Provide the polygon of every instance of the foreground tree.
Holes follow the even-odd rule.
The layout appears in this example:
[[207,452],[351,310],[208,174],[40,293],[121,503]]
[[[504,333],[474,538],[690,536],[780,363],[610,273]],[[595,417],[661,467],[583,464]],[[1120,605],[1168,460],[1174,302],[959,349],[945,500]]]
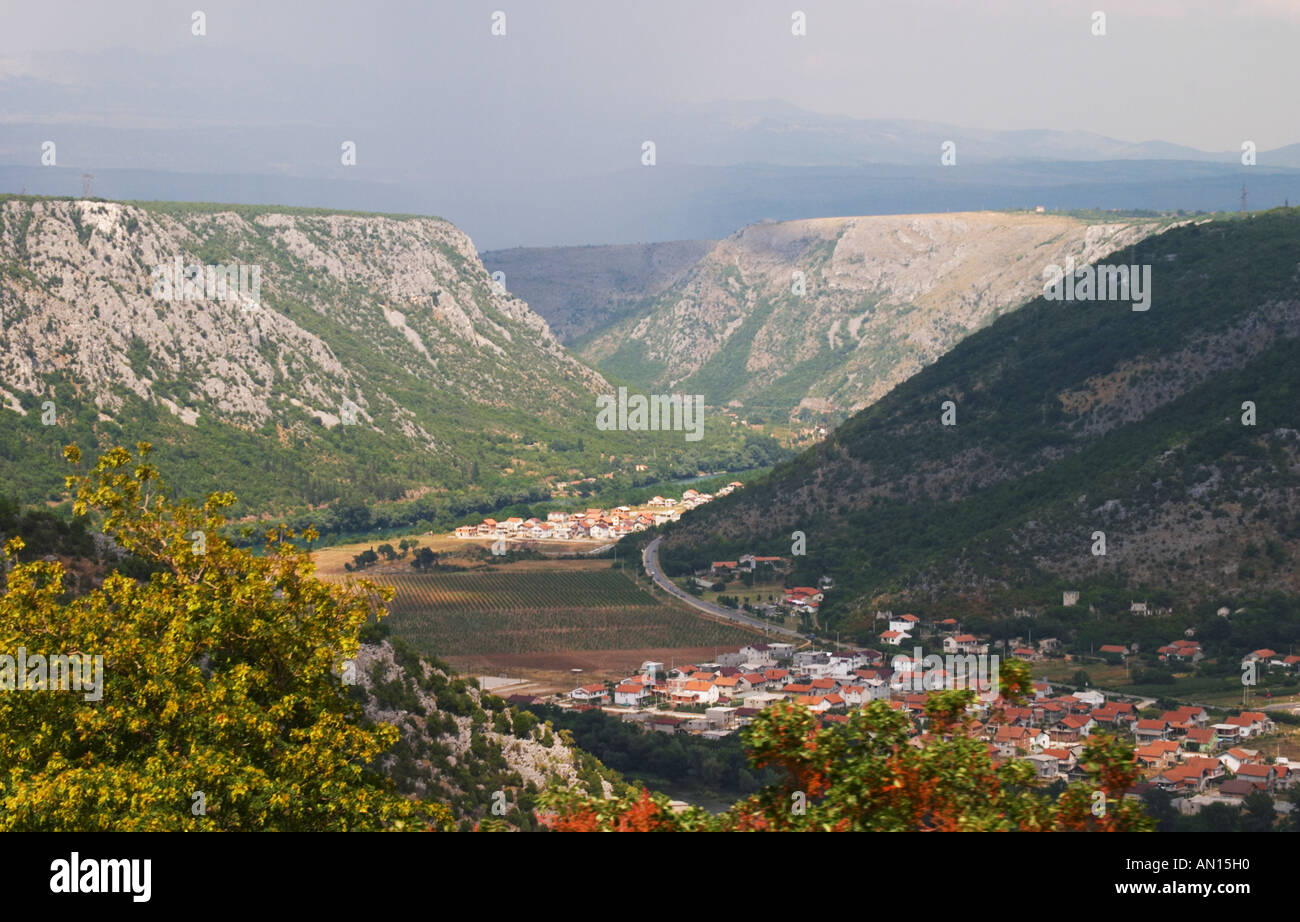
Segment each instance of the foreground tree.
[[[30,690],[0,693],[0,830],[332,830],[442,827],[451,817],[444,807],[408,802],[367,766],[398,739],[392,726],[366,728],[337,673],[358,650],[358,631],[374,608],[372,598],[389,594],[365,580],[342,588],[313,578],[314,565],[283,527],[267,533],[264,556],[234,547],[220,537],[231,493],[214,493],[200,507],[167,499],[144,442],[135,457],[121,447],[105,454],[87,475],[68,478],[78,516],[98,510],[105,530],[125,550],[159,566],[146,583],[112,573],[99,589],[66,601],[61,563],[19,563],[8,573],[6,593],[0,597],[0,652],[103,656],[102,698],[92,701],[79,691]],[[64,451],[73,464],[81,461],[75,446]],[[21,548],[12,540],[5,550],[11,560]]]
[[[948,691],[931,695],[927,708],[928,733],[920,746],[911,737],[911,718],[880,700],[853,713],[846,723],[823,726],[819,718],[805,707],[779,703],[764,710],[742,733],[754,767],[779,769],[784,779],[717,817],[695,808],[674,814],[666,799],[642,792],[641,797],[601,800],[568,791],[550,790],[544,796],[547,824],[557,830],[629,831],[638,830],[870,831],[1148,831],[1155,826],[1137,803],[1122,796],[1139,776],[1131,746],[1100,734],[1088,740],[1081,759],[1092,778],[1069,786],[1056,800],[1036,789],[1034,768],[1024,760],[1012,759],[995,766],[984,741],[971,738],[968,711],[975,697],[972,691]],[[1004,700],[1020,701],[1029,685],[1027,668],[1018,663],[1005,663],[1001,677]]]

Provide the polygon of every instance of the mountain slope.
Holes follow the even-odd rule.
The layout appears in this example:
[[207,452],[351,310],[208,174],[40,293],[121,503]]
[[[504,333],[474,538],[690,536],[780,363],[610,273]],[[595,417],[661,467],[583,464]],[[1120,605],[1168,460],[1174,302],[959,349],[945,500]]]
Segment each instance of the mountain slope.
[[[58,449],[73,440],[85,448],[152,440],[183,493],[229,488],[231,471],[241,472],[240,497],[252,510],[328,502],[346,495],[389,500],[445,491],[525,492],[552,478],[622,469],[613,457],[654,457],[666,466],[692,449],[676,434],[601,432],[594,425],[597,395],[611,391],[604,379],[563,350],[542,318],[491,281],[466,234],[441,219],[242,206],[143,204],[8,197],[0,200],[0,430],[0,471],[25,498],[57,497],[64,472]],[[259,269],[259,300],[165,300],[156,267],[237,265]]]
[[538,826],[534,811],[536,795],[549,786],[583,789],[594,796],[607,796],[625,785],[593,756],[566,743],[559,733],[527,712],[508,708],[503,700],[480,689],[476,680],[460,677],[442,663],[424,658],[400,641],[383,639],[386,632],[372,624],[367,630],[369,641],[359,648],[353,694],[370,722],[394,724],[402,734],[395,746],[380,757],[379,768],[409,797],[446,804],[463,830],[493,816],[514,828],[534,831]]
[[[752,546],[789,554],[791,531],[807,532],[807,558],[795,558],[802,577],[831,572],[839,584],[825,612],[833,622],[862,628],[870,608],[883,602],[965,599],[969,604],[1047,598],[1054,588],[1104,580],[1120,586],[1157,588],[1187,602],[1209,595],[1300,591],[1291,562],[1300,548],[1300,413],[1300,209],[1172,229],[1118,254],[1107,262],[1152,266],[1153,303],[1145,313],[1118,301],[1034,301],[979,332],[843,425],[832,437],[745,490],[684,517],[665,542],[664,566],[679,569]],[[942,425],[943,401],[955,404],[956,425]],[[1098,530],[1106,534],[1105,556],[1093,555]],[[1256,425],[1243,425],[1246,401],[1254,403]]]
[[1093,223],[1069,216],[1027,213],[969,213],[821,219],[752,225],[721,242],[645,311],[596,335],[581,353],[597,366],[651,388],[674,388],[703,393],[708,403],[738,406],[752,419],[841,417],[870,403],[952,347],[960,339],[1041,292],[1045,265],[1087,262],[1162,229],[1165,223],[1147,218]]

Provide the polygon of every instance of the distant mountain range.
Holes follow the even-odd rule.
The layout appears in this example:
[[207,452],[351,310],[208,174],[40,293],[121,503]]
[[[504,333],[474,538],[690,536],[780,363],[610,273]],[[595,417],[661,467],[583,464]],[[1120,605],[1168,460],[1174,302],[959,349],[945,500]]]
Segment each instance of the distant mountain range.
[[[757,220],[1026,208],[1236,211],[1244,183],[1250,208],[1270,208],[1300,197],[1300,143],[1258,152],[1256,166],[1242,166],[1241,151],[1204,151],[1156,140],[1133,143],[1086,132],[1042,130],[988,131],[914,120],[858,119],[821,115],[779,102],[732,102],[590,116],[592,124],[574,124],[569,142],[531,147],[526,157],[512,157],[494,122],[461,126],[462,143],[448,146],[432,124],[409,122],[367,135],[355,168],[340,165],[338,130],[315,124],[241,124],[238,113],[176,133],[124,118],[113,128],[96,119],[57,121],[21,115],[48,99],[41,111],[64,112],[75,103],[62,88],[12,80],[0,82],[0,109],[13,113],[0,140],[0,192],[80,195],[83,172],[94,172],[94,194],[118,200],[213,201],[443,215],[470,234],[479,249],[717,239]],[[641,166],[639,146],[648,133],[657,146],[656,166]],[[41,165],[42,143],[58,138],[58,166]],[[955,164],[939,163],[944,142],[955,144]],[[477,157],[465,154],[476,143],[493,153]]]

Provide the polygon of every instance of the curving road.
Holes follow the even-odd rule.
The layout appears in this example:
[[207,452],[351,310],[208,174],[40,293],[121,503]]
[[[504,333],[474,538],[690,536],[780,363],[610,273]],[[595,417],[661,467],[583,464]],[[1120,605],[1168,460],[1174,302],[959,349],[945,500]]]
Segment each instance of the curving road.
[[657,537],[648,544],[643,551],[643,564],[646,571],[659,587],[690,606],[702,612],[770,632],[806,641],[806,637],[798,632],[751,617],[737,610],[704,601],[683,590],[675,584],[664,574],[659,565],[658,549],[663,537]]

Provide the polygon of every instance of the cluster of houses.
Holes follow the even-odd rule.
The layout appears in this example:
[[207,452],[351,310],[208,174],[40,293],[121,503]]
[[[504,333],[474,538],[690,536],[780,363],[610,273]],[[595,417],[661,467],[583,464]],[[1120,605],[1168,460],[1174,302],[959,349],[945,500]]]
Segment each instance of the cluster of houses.
[[682,511],[692,509],[717,497],[727,495],[743,485],[737,481],[720,488],[716,494],[702,493],[689,489],[684,492],[680,501],[656,496],[646,503],[643,509],[624,505],[609,509],[593,508],[571,513],[559,511],[547,512],[546,519],[511,517],[501,520],[486,518],[477,524],[457,527],[453,533],[456,538],[465,539],[501,538],[523,540],[619,539],[636,532],[679,519]]
[[[961,633],[959,622],[951,617],[935,622],[932,633],[942,636],[942,646],[944,654],[963,654],[982,655],[989,653],[989,643],[969,633]],[[895,617],[892,612],[878,611],[875,618],[888,621],[888,629],[880,633],[879,638],[883,645],[900,646],[917,638],[920,634],[921,624],[919,617],[910,613]],[[1038,654],[1037,650],[1016,647],[1011,654],[1018,656],[1029,653]]]
[[[1171,664],[1178,663],[1197,664],[1205,658],[1205,654],[1199,642],[1191,639],[1178,639],[1156,649],[1156,658],[1160,663]],[[1300,654],[1283,654],[1268,648],[1262,648],[1246,654],[1241,661],[1243,667],[1252,664],[1268,669],[1277,668],[1300,673]],[[1098,649],[1099,654],[1122,657],[1136,654],[1140,651],[1138,644],[1103,644]]]
[[[953,617],[935,621],[923,632],[921,619],[911,613],[895,617],[891,611],[876,611],[876,619],[888,621],[888,629],[877,635],[883,645],[900,646],[912,641],[924,633],[936,638],[942,637],[943,653],[984,654],[989,653],[989,643],[970,634],[960,632],[960,625]],[[1163,664],[1185,663],[1195,665],[1206,657],[1199,641],[1184,636],[1156,649],[1155,658]],[[1284,654],[1265,647],[1246,654],[1241,661],[1243,667],[1252,664],[1271,670],[1275,668],[1300,673],[1300,654]],[[1057,638],[1042,638],[1033,646],[1023,645],[1020,639],[1012,640],[1006,651],[1010,657],[1026,661],[1035,661],[1060,651],[1061,645]],[[1110,643],[1099,646],[1095,652],[1104,657],[1125,657],[1139,653],[1139,644]]]
[[1266,667],[1279,667],[1293,671],[1300,672],[1300,655],[1284,655],[1270,649],[1263,648],[1249,653],[1242,659],[1243,665],[1256,664]]
[[[725,579],[740,574],[759,574],[767,570],[774,576],[785,573],[789,567],[784,557],[747,554],[735,560],[712,561],[708,572],[702,571],[693,576],[696,584],[705,587],[709,586],[711,578]],[[828,576],[822,576],[817,587],[807,586],[796,586],[783,589],[780,603],[756,606],[756,610],[764,614],[774,614],[778,608],[799,613],[814,614],[818,611],[827,591],[834,587],[833,579]]]
[[[1188,705],[1150,717],[1149,702],[1110,700],[1097,689],[1055,695],[1049,682],[1035,682],[1032,699],[1017,705],[1003,700],[995,686],[973,684],[969,675],[932,668],[932,664],[900,654],[885,662],[885,654],[871,650],[834,651],[796,650],[791,643],[756,643],[718,657],[718,662],[674,666],[665,671],[663,662],[645,662],[638,673],[617,683],[584,685],[567,693],[572,707],[615,707],[625,718],[664,732],[687,732],[716,738],[734,732],[775,701],[788,701],[810,708],[826,723],[847,721],[847,712],[880,699],[912,719],[912,743],[922,747],[935,738],[927,732],[926,704],[933,688],[976,687],[969,734],[986,742],[994,762],[1017,758],[1029,760],[1042,780],[1075,780],[1086,775],[1079,761],[1086,738],[1098,730],[1132,736],[1145,778],[1136,792],[1153,786],[1194,799],[1193,811],[1216,799],[1241,799],[1256,790],[1271,792],[1292,786],[1300,770],[1281,758],[1272,760],[1247,745],[1253,738],[1275,731],[1275,723],[1264,711],[1245,711],[1214,722],[1203,707]],[[949,635],[956,660],[988,647],[966,634]],[[927,676],[924,685],[918,681],[923,670],[939,674]]]
[[596,508],[575,512],[547,512],[545,520],[534,518],[485,519],[476,525],[460,525],[452,534],[459,538],[513,538],[532,541],[572,541],[578,538],[617,539],[681,518],[682,512],[732,492],[742,485],[740,481],[733,481],[715,493],[699,493],[689,489],[682,493],[680,501],[655,496],[642,508],[619,506],[612,508]]

